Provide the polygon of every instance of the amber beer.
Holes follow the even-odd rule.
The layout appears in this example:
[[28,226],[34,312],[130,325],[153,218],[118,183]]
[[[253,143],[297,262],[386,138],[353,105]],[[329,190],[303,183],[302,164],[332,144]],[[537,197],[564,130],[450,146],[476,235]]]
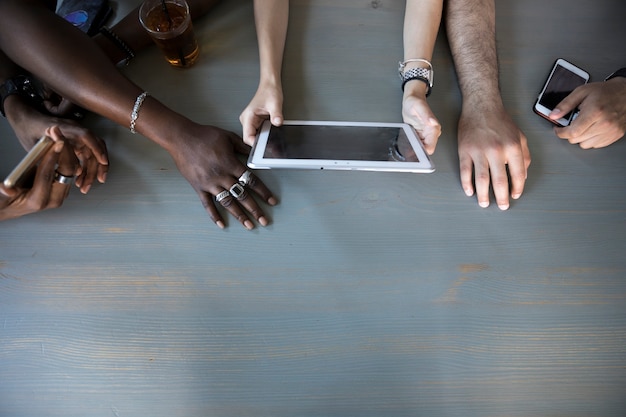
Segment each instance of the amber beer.
[[142,5],[140,12],[140,21],[158,47],[162,50],[167,60],[171,65],[179,67],[188,67],[194,64],[199,55],[199,47],[194,32],[188,6],[184,0],[147,0]]

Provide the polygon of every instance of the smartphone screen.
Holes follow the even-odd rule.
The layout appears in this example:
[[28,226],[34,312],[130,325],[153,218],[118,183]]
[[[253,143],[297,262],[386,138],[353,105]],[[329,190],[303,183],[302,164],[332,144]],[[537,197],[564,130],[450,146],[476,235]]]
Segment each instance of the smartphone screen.
[[[576,88],[586,83],[586,79],[581,76],[570,71],[562,66],[558,65],[555,69],[551,78],[546,88],[539,101],[540,104],[552,110]],[[566,116],[569,120],[570,115]]]
[[[564,99],[574,90],[578,87],[586,84],[589,79],[588,73],[567,61],[562,59],[558,59],[554,66],[550,75],[541,92],[535,105],[535,112],[547,119],[549,114]],[[573,113],[571,112],[558,120],[549,120],[558,125],[563,126],[567,126],[572,118]]]

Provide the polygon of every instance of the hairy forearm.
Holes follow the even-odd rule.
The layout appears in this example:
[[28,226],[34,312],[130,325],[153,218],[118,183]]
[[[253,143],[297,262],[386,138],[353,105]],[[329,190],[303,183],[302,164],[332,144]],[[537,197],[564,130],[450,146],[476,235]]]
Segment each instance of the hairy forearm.
[[495,31],[495,0],[447,0],[445,15],[447,33],[460,87],[464,100],[464,105],[472,106],[488,104],[501,104],[498,79],[498,67]]
[[260,70],[261,83],[270,83],[276,85],[280,85],[281,70],[284,50],[287,32],[289,11],[289,0],[255,0],[254,5],[255,21],[259,48]]

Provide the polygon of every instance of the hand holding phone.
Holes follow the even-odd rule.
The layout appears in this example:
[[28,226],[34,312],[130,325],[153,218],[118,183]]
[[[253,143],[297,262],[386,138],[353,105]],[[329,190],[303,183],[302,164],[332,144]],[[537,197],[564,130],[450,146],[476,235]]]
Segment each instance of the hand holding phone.
[[571,112],[558,119],[553,119],[549,118],[549,114],[554,110],[559,103],[578,87],[587,83],[590,77],[586,71],[563,59],[557,59],[544,86],[540,93],[534,106],[534,112],[558,126],[565,127],[576,117],[576,111]]
[[43,136],[10,173],[5,179],[3,183],[5,187],[12,188],[18,185],[31,170],[43,157],[46,152],[51,148],[54,143],[53,139],[47,136]]
[[0,221],[19,217],[52,208],[57,208],[61,206],[68,195],[70,191],[70,187],[55,180],[55,173],[57,168],[61,162],[60,160],[63,149],[60,142],[54,142],[54,146],[49,151],[44,153],[34,170],[33,181],[32,186],[11,188],[4,185],[4,183],[0,183]]

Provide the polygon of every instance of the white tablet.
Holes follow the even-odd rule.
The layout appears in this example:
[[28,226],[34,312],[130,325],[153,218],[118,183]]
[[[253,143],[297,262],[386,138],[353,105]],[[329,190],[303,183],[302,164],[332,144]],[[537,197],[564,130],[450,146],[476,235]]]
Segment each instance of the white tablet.
[[281,127],[272,126],[267,120],[263,125],[248,159],[248,167],[257,169],[286,168],[383,171],[429,173],[434,171],[434,166],[426,153],[418,136],[410,125],[401,123],[345,122],[323,121],[285,121]]

